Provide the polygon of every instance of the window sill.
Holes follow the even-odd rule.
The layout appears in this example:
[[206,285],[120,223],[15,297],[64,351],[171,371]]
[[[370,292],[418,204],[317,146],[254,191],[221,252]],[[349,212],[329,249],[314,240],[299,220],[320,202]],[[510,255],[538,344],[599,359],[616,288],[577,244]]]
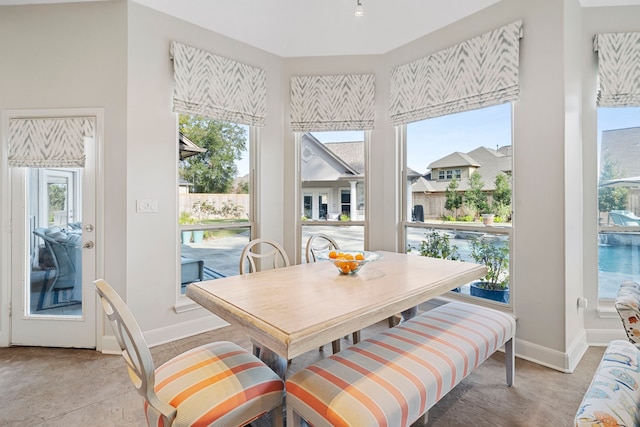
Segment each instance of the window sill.
[[598,301],[597,309],[596,311],[599,318],[620,318],[615,308],[614,301],[613,299],[604,299]]

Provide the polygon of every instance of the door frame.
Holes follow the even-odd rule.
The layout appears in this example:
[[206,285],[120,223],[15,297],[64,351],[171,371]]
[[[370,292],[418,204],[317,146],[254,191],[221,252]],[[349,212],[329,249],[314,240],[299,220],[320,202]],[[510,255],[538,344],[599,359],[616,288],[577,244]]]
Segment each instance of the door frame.
[[[11,343],[11,303],[12,293],[11,273],[12,267],[11,248],[12,234],[11,217],[12,200],[11,193],[11,171],[8,165],[8,126],[10,118],[43,117],[59,117],[92,116],[96,117],[95,150],[95,247],[95,273],[97,277],[104,277],[104,232],[103,228],[104,208],[104,182],[103,147],[105,122],[104,108],[61,108],[59,109],[39,109],[3,110],[0,128],[0,273],[0,347],[8,347]],[[95,296],[95,329],[96,349],[100,349],[104,320],[97,296]]]

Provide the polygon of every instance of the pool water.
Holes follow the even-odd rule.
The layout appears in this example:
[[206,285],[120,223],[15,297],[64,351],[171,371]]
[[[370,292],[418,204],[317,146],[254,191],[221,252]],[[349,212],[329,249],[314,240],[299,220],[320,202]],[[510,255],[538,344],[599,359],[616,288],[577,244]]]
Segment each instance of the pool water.
[[640,276],[640,247],[636,246],[620,246],[598,245],[598,261],[599,271],[604,272],[614,272]]
[[598,297],[601,299],[614,299],[622,282],[629,280],[640,282],[640,246],[634,245],[601,245],[598,246]]

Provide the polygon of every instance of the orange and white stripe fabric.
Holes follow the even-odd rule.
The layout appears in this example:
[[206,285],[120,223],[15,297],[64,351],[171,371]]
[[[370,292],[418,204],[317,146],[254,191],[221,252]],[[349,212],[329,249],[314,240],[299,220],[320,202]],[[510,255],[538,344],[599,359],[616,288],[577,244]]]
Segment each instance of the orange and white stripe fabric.
[[[159,398],[177,409],[177,416],[172,426],[243,426],[259,416],[282,403],[284,388],[284,382],[268,367],[244,349],[230,342],[214,342],[188,351],[170,360],[155,370],[155,390]],[[145,403],[148,425],[153,426],[161,426],[162,422],[158,412]],[[254,414],[248,420],[248,414]]]
[[438,307],[320,361],[299,371],[286,381],[286,405],[316,427],[327,426],[376,426],[396,427],[409,426],[480,364],[515,335],[516,323],[512,316],[498,311],[463,303],[454,302]]

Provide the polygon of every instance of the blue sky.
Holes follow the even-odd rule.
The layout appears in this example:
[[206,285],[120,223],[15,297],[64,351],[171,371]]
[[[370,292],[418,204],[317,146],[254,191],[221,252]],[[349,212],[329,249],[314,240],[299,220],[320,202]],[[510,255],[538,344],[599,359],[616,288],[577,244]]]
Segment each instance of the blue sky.
[[[465,153],[481,146],[495,149],[500,146],[511,145],[511,104],[503,104],[497,106],[450,115],[440,117],[419,122],[411,123],[407,126],[407,150],[408,166],[417,171],[423,173],[427,170],[428,164],[456,151]],[[601,131],[606,130],[640,126],[640,108],[599,108],[598,113],[598,143]],[[363,140],[362,131],[348,131],[346,132],[320,132],[313,135],[322,142],[339,142]],[[239,176],[245,175],[248,171],[248,162],[243,159],[238,164]]]

